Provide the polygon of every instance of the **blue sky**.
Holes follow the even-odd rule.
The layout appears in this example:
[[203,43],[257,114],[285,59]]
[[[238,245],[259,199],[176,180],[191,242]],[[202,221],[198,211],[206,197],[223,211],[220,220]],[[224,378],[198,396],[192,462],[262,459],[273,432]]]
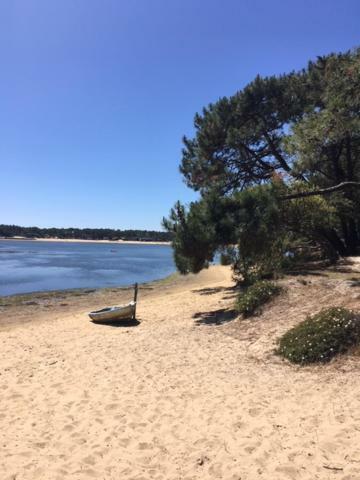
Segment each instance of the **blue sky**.
[[183,184],[178,168],[181,157],[181,139],[184,134],[191,135],[194,114],[210,102],[239,90],[257,74],[265,75],[281,73],[304,67],[309,59],[334,51],[343,51],[360,44],[360,0],[23,0],[1,0],[0,5],[1,98],[0,119],[0,222],[23,225],[131,228],[160,228],[161,219],[177,199],[187,202],[197,197]]

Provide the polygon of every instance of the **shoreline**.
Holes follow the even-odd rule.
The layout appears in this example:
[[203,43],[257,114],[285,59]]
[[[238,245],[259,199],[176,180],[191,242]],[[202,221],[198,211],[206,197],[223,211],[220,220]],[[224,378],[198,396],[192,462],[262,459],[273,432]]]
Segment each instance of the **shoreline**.
[[[100,309],[110,305],[118,305],[133,300],[134,284],[109,287],[55,290],[20,293],[0,297],[0,332],[6,330],[23,326],[27,324],[37,324],[67,315],[76,316],[80,314],[87,316],[88,312]],[[212,266],[199,274],[189,274],[185,276],[175,272],[165,277],[137,284],[141,303],[147,296],[156,297],[191,287],[196,288],[206,284],[208,279],[228,277],[228,267],[216,266]]]
[[[47,297],[51,298],[60,297],[66,297],[86,295],[90,293],[107,293],[110,291],[116,291],[120,292],[131,290],[134,288],[134,284],[119,285],[104,287],[87,287],[71,288],[48,290],[43,290],[15,293],[7,295],[0,295],[0,309],[4,302],[19,299],[25,301],[39,298],[44,299]],[[154,287],[158,284],[164,284],[180,275],[176,270],[163,278],[158,278],[145,282],[138,283],[138,288],[145,289],[150,287]],[[16,300],[13,304],[17,304]]]
[[45,242],[54,243],[58,242],[65,243],[102,243],[107,244],[130,245],[159,245],[170,246],[172,242],[152,241],[148,241],[124,240],[103,240],[81,239],[62,239],[54,237],[52,238],[40,238],[12,237],[6,238],[2,237],[4,238],[0,238],[0,241],[28,241]]
[[0,308],[0,348],[1,393],[0,404],[2,459],[0,463],[0,477],[8,479],[18,477],[24,480],[58,478],[79,480],[107,478],[190,479],[196,480],[272,478],[305,480],[328,477],[327,469],[343,470],[342,478],[358,478],[358,412],[360,407],[359,356],[346,354],[325,365],[301,367],[292,365],[275,355],[276,341],[285,332],[307,316],[330,304],[353,309],[359,309],[360,269],[346,264],[298,276],[287,276],[279,281],[287,289],[254,318],[243,319],[234,312],[233,305],[238,292],[229,267],[216,265],[195,275],[175,276],[140,287],[136,321],[104,325],[91,322],[87,313],[105,305],[127,302],[134,293],[130,290],[109,289],[34,298],[27,302]]

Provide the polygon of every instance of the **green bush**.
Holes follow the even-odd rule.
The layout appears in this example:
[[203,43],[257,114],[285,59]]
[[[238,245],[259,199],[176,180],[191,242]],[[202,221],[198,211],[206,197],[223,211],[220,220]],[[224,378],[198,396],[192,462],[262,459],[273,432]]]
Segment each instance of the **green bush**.
[[232,265],[234,264],[238,256],[237,248],[233,246],[226,246],[228,247],[224,247],[219,251],[220,255],[220,264],[225,266]]
[[283,335],[279,342],[278,354],[294,363],[304,364],[316,362],[324,362],[328,361],[337,354],[345,352],[352,346],[360,342],[360,319],[357,314],[344,308],[332,307],[333,308],[324,309],[315,315],[306,319]]
[[232,265],[232,258],[229,254],[225,253],[221,253],[220,256],[220,264],[224,266]]
[[247,317],[251,316],[260,306],[264,304],[281,291],[281,287],[280,287],[272,282],[263,280],[264,281],[258,281],[249,287],[248,287],[246,291],[238,296],[235,306],[236,310],[240,313]]

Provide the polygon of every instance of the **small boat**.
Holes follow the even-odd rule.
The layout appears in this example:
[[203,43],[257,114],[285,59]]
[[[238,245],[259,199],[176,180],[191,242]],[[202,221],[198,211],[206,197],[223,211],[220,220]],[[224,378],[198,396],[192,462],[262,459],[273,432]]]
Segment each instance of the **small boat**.
[[136,303],[133,301],[129,303],[124,305],[107,307],[97,311],[93,311],[89,313],[89,317],[94,321],[114,321],[126,319],[134,319]]
[[89,313],[89,316],[93,322],[113,322],[121,320],[136,320],[136,309],[137,301],[138,285],[139,284],[135,283],[134,288],[134,300],[126,304],[114,306],[107,307],[97,311],[93,311]]

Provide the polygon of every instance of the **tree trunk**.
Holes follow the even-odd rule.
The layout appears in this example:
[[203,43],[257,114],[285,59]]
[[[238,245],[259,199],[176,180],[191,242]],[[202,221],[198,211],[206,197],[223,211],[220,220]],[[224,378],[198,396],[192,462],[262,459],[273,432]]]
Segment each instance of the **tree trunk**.
[[346,246],[337,233],[334,229],[327,229],[323,228],[319,230],[319,234],[330,244],[336,253],[340,256],[344,256],[348,255]]
[[348,252],[349,255],[356,255],[359,245],[359,240],[355,222],[353,219],[349,219],[348,222],[348,234],[346,242],[346,245]]
[[354,219],[344,217],[340,217],[341,226],[342,234],[346,251],[346,255],[356,255],[359,245],[359,240],[356,225]]

